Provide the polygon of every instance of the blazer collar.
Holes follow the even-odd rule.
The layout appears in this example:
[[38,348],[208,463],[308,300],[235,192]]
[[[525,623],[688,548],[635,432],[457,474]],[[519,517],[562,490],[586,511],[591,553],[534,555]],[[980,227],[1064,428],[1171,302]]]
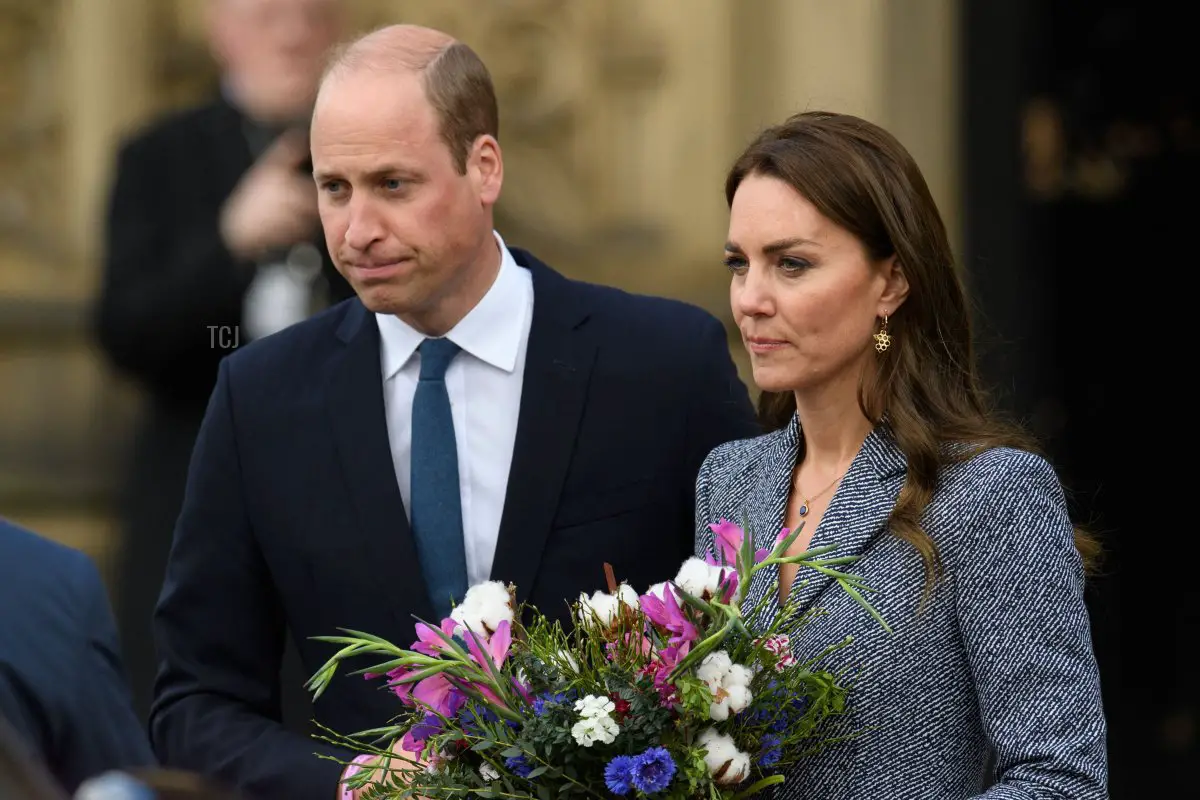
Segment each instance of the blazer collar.
[[[885,422],[875,427],[867,436],[831,499],[810,543],[810,549],[833,545],[836,549],[825,557],[860,557],[873,540],[886,530],[886,522],[901,487],[906,470],[906,460]],[[783,522],[801,435],[798,419],[793,417],[791,424],[771,435],[758,484],[746,501],[754,519],[763,519],[757,509],[763,509],[776,524],[752,531],[757,548],[772,548]],[[803,568],[797,575],[789,596],[803,613],[835,582],[832,577]],[[760,571],[753,580],[748,595],[759,598],[778,580],[778,567],[769,567]],[[774,597],[766,606],[769,614],[774,614],[778,606]],[[851,564],[841,568],[853,574],[855,567]]]

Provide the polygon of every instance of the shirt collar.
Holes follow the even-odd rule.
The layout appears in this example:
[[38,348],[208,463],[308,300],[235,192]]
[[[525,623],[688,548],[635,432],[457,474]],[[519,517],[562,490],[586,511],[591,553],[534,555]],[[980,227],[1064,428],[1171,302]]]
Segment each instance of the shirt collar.
[[[463,350],[482,361],[510,373],[515,369],[528,301],[522,290],[518,266],[499,233],[493,232],[501,253],[501,264],[494,282],[482,299],[446,336]],[[381,337],[381,358],[384,380],[390,380],[409,362],[417,348],[427,337],[394,315],[375,314]]]

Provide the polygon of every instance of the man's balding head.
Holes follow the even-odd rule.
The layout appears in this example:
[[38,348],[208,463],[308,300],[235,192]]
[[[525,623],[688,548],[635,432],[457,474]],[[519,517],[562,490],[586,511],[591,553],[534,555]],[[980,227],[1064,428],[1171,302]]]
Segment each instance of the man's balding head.
[[498,139],[498,107],[490,75],[482,61],[470,47],[444,32],[422,26],[401,24],[378,29],[334,50],[322,78],[320,92],[335,90],[339,82],[350,80],[363,73],[406,75],[415,74],[419,77],[427,99],[438,117],[440,134],[449,149],[459,170],[464,170],[468,153],[478,136],[488,135]]

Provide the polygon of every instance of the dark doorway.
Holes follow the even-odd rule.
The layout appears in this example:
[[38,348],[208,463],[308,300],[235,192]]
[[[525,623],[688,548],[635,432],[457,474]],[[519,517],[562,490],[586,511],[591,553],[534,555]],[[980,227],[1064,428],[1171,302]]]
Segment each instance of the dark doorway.
[[1005,407],[1025,420],[1041,437],[1070,492],[1076,518],[1100,536],[1106,550],[1103,573],[1092,582],[1088,595],[1108,717],[1111,795],[1118,800],[1196,791],[1198,667],[1183,655],[1200,633],[1196,526],[1190,516],[1193,426],[1191,375],[1196,352],[1186,328],[1200,309],[1192,289],[1200,218],[1200,125],[1196,119],[1198,81],[1192,30],[1168,4],[1127,0],[964,0],[962,37],[965,222],[964,264],[978,307],[978,331],[986,375]]

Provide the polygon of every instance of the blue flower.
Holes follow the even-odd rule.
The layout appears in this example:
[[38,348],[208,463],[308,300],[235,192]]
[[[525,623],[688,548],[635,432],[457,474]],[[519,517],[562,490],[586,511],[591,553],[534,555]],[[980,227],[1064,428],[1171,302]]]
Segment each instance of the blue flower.
[[789,712],[796,721],[809,710],[810,700],[808,696],[801,696],[791,700],[789,707]]
[[676,766],[668,751],[662,747],[653,747],[635,758],[632,773],[632,783],[641,793],[650,794],[667,789],[676,771]]
[[621,755],[613,758],[605,768],[605,780],[608,790],[616,795],[621,796],[627,795],[633,788],[633,773],[636,761],[634,757]]
[[522,778],[527,778],[533,770],[533,766],[529,764],[524,755],[519,755],[506,759],[505,764],[508,769],[514,774]]
[[534,699],[533,705],[533,709],[536,716],[544,716],[547,712],[547,706],[552,705],[561,705],[568,702],[567,694],[563,693],[543,693]]
[[778,763],[782,756],[781,742],[780,737],[773,734],[765,734],[760,741],[760,747],[757,765],[768,768]]
[[435,714],[431,713],[427,713],[421,723],[414,726],[410,730],[409,734],[414,742],[422,742],[442,731],[442,723],[440,718]]
[[464,731],[471,735],[479,735],[482,731],[482,723],[490,723],[498,721],[498,716],[484,705],[464,705],[457,715]]

